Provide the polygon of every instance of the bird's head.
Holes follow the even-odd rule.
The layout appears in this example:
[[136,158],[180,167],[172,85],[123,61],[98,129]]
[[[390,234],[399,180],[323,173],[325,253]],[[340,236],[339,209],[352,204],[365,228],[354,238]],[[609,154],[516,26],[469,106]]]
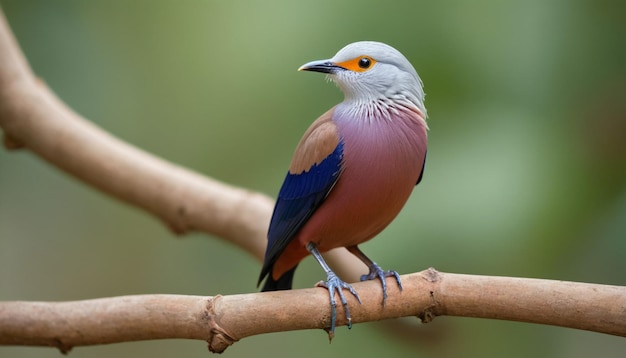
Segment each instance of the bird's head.
[[424,106],[424,93],[421,80],[416,71],[407,59],[395,48],[380,42],[363,41],[349,44],[343,48],[330,59],[314,61],[305,64],[297,70],[302,71],[311,71],[324,73],[339,86],[345,96],[345,101],[360,104],[366,104],[378,101],[386,102],[390,101],[406,105],[411,104],[419,109],[426,117],[426,110]]

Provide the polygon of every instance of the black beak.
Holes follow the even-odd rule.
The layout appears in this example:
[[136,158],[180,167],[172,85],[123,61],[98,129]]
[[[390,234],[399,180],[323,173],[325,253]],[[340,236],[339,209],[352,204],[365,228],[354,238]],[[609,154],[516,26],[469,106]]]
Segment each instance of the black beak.
[[345,68],[339,66],[332,62],[328,60],[323,60],[319,61],[313,61],[305,64],[298,69],[298,71],[308,71],[324,73],[328,74],[332,74],[337,72],[341,70],[345,70]]

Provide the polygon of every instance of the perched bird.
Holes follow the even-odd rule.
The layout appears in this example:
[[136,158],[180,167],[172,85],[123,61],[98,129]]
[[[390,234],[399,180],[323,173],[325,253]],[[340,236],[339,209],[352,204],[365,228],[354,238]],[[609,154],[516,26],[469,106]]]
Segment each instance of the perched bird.
[[299,262],[309,254],[313,255],[327,274],[327,280],[320,284],[329,290],[331,305],[331,321],[330,334],[334,332],[336,316],[335,290],[339,295],[350,328],[351,319],[343,288],[347,290],[361,302],[353,287],[341,280],[326,264],[320,253],[339,247],[345,247],[369,267],[369,274],[361,276],[361,280],[378,279],[382,282],[383,304],[386,298],[386,277],[394,277],[402,290],[400,278],[396,271],[385,271],[362,252],[357,246],[378,234],[395,218],[411,194],[413,187],[421,181],[427,152],[427,128],[422,83],[416,71],[405,57],[391,46],[377,42],[363,41],[347,45],[330,59],[310,62],[300,67],[299,71],[321,72],[338,85],[344,94],[344,101],[324,113],[308,128],[296,148],[286,177],[278,195],[268,233],[268,244],[258,284],[267,276],[262,291],[291,289],[294,272]]

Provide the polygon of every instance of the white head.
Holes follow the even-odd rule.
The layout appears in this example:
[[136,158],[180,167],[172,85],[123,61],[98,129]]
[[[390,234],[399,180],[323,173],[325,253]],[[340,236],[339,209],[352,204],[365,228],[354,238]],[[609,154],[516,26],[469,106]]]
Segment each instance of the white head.
[[327,60],[313,61],[301,66],[299,70],[312,71],[326,73],[330,79],[340,87],[345,96],[345,102],[355,102],[360,105],[378,101],[386,102],[391,101],[399,104],[416,106],[426,117],[426,110],[424,106],[424,93],[421,80],[410,62],[394,48],[381,42],[363,41],[349,44],[343,48],[333,57]]

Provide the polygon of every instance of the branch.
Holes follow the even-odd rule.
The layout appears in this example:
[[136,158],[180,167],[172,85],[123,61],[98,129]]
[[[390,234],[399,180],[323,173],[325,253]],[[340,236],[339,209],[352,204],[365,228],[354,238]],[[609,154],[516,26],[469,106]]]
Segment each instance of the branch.
[[[263,255],[266,241],[265,236],[272,209],[272,200],[262,194],[224,184],[162,160],[113,137],[72,111],[34,76],[9,29],[0,10],[0,123],[5,147],[10,150],[26,148],[52,164],[95,188],[153,214],[178,234],[199,230],[228,240],[260,259]],[[329,327],[328,293],[321,288],[301,290],[209,297],[162,295],[131,296],[69,302],[0,302],[0,344],[54,346],[65,352],[75,346],[149,339],[184,338],[208,340],[211,351],[221,352],[235,341],[254,334],[299,329]],[[402,277],[405,290],[400,293],[392,283],[386,306],[382,307],[379,282],[367,282],[354,284],[364,304],[360,305],[349,296],[354,323],[414,315],[427,323],[436,316],[447,315],[503,319],[555,325],[626,336],[626,287],[530,279],[444,274],[431,270]],[[349,281],[355,281],[363,265],[344,250],[337,250],[329,256],[338,272]],[[345,325],[344,313],[339,309],[338,325]]]
[[4,17],[0,15],[0,126],[4,131],[6,148],[11,149],[26,147],[50,163],[100,190],[117,198],[146,210],[161,219],[176,233],[181,234],[191,230],[200,230],[228,239],[257,257],[262,257],[265,247],[264,239],[273,203],[267,196],[231,186],[199,175],[142,151],[115,138],[73,112],[33,75],[9,30]]
[[[165,223],[175,234],[183,234],[195,230],[211,234],[231,242],[262,261],[264,255],[267,229],[273,208],[273,200],[263,194],[225,184],[163,160],[122,141],[112,136],[71,110],[41,81],[35,77],[10,30],[0,8],[0,127],[4,133],[4,146],[10,150],[27,148],[50,163],[98,190],[151,213]],[[344,250],[337,250],[327,255],[331,265],[347,278],[358,281],[359,273],[365,270],[363,264]]]
[[[207,340],[211,352],[222,352],[236,341],[249,336],[272,332],[330,327],[330,322],[327,290],[318,288],[211,297],[168,295],[151,295],[127,296],[61,303],[39,302],[0,302],[0,344],[11,345],[52,346],[66,352],[76,346],[154,339],[181,338]],[[440,273],[432,268],[421,272],[402,276],[404,290],[400,291],[390,280],[389,296],[385,306],[381,305],[380,283],[372,281],[353,284],[363,301],[360,306],[350,294],[348,298],[354,323],[416,315],[424,323],[428,323],[436,317],[445,315],[499,319],[545,324],[588,330],[626,337],[626,287],[547,280]],[[338,325],[346,325],[343,309],[338,308]]]

